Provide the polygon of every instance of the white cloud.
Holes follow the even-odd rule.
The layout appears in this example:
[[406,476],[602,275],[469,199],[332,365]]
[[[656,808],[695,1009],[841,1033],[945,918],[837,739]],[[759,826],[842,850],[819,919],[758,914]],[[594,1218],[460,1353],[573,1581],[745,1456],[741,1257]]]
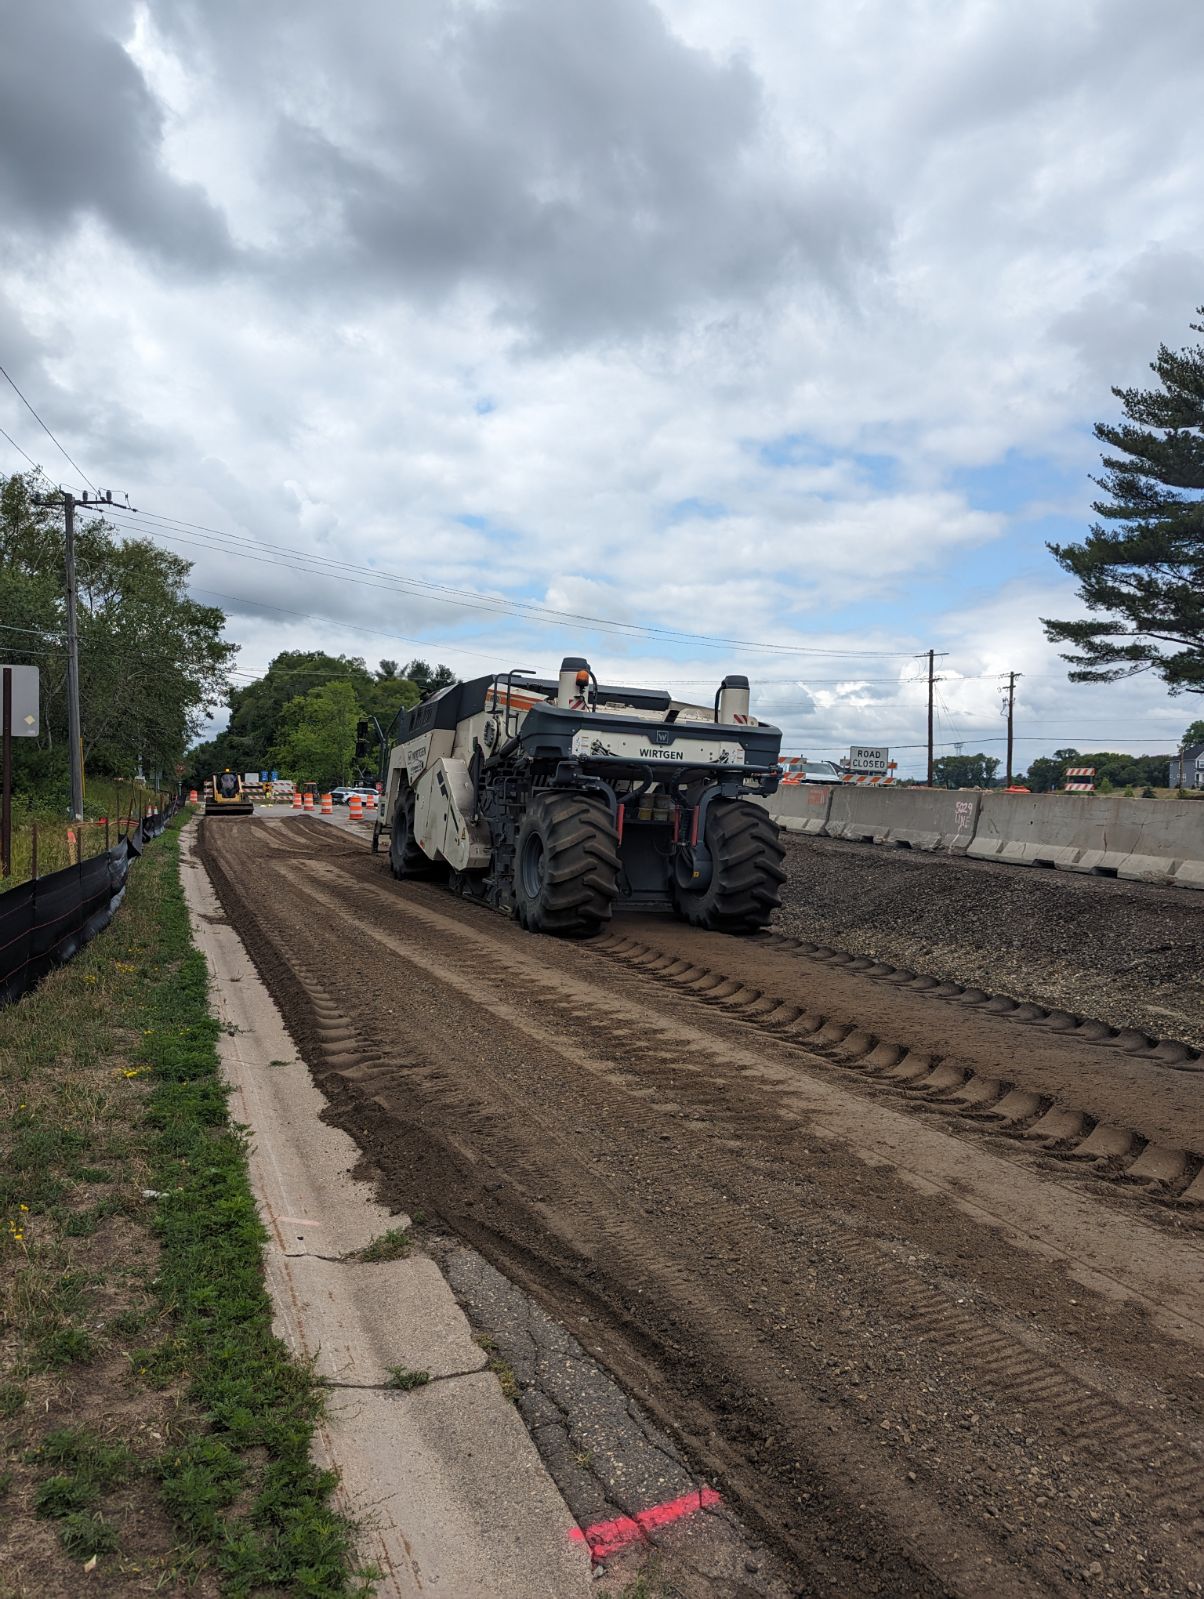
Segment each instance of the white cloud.
[[[1035,515],[1086,515],[1095,456],[1089,424],[1112,409],[1110,383],[1139,381],[1159,341],[1182,344],[1203,280],[1204,117],[1195,85],[1202,18],[1156,0],[1135,33],[1117,0],[888,4],[625,0],[590,12],[510,0],[439,7],[113,3],[51,31],[78,71],[116,61],[112,106],[101,83],[90,117],[48,143],[26,94],[17,161],[0,162],[0,357],[96,480],[130,490],[135,504],[295,551],[581,613],[846,655],[712,649],[505,618],[453,594],[414,593],[263,550],[255,563],[178,528],[200,588],[240,597],[230,626],[251,666],[304,641],[377,655],[437,654],[465,672],[514,661],[543,668],[583,646],[611,678],[714,678],[730,665],[761,677],[795,747],[920,734],[924,704],[911,655],[931,643],[945,649],[947,720],[985,735],[998,723],[994,673],[1022,669],[1024,714],[1056,743],[1097,721],[1167,748],[1190,710],[1146,679],[1110,690],[1071,688],[1036,619],[1075,602],[1030,531]],[[1058,485],[980,503],[963,473],[1025,458],[1045,463]],[[11,395],[0,395],[0,424],[56,472],[66,468]],[[10,78],[36,65],[52,25],[31,17],[6,56]]]

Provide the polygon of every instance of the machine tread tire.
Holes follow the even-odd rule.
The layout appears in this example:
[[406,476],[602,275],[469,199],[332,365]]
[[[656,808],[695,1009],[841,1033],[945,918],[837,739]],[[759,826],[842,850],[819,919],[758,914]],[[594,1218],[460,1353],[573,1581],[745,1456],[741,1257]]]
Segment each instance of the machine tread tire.
[[[585,795],[569,792],[537,794],[521,824],[516,845],[515,895],[517,917],[528,930],[564,937],[587,937],[597,932],[610,920],[618,889],[619,868],[618,837],[606,805]],[[541,879],[534,892],[524,881],[523,863],[529,850],[540,849]]]
[[414,838],[412,822],[414,801],[413,791],[406,787],[399,795],[394,811],[390,835],[389,858],[391,874],[399,880],[418,880],[435,878],[440,875],[440,865],[425,854]]
[[709,807],[705,838],[714,866],[709,887],[698,895],[679,889],[676,902],[677,913],[693,925],[711,930],[738,933],[764,929],[780,902],[781,888],[786,879],[785,854],[777,823],[761,808],[742,800],[718,799]]

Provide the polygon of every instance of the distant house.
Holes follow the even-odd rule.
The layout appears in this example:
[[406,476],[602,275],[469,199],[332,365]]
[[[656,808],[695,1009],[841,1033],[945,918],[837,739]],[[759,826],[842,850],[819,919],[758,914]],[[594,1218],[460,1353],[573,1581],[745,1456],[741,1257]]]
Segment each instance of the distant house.
[[1171,756],[1170,762],[1169,786],[1173,788],[1196,789],[1204,789],[1204,741],[1184,747],[1180,754]]

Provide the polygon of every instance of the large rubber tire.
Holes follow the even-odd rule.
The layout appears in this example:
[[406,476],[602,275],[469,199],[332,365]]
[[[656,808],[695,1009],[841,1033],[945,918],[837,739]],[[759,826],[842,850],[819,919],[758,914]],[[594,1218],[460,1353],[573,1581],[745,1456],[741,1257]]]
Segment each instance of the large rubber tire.
[[405,788],[399,795],[394,812],[389,849],[390,870],[395,878],[404,880],[429,879],[440,875],[440,866],[425,854],[414,837],[414,796],[412,790]]
[[764,929],[780,901],[781,886],[785,882],[784,851],[777,824],[763,809],[745,801],[718,798],[708,809],[705,835],[712,862],[711,884],[700,894],[678,887],[675,902],[678,915],[693,925],[711,930],[739,933]]
[[536,796],[518,831],[515,859],[515,892],[517,917],[528,930],[564,937],[585,937],[596,933],[610,920],[618,889],[619,860],[617,835],[607,806],[580,793],[543,793]]

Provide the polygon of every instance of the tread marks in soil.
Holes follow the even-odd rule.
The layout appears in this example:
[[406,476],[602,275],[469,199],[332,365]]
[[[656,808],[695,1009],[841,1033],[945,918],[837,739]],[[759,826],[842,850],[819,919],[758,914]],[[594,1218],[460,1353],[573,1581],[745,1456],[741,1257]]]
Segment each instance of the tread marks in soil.
[[[337,916],[307,914],[290,881],[272,871],[260,896],[243,870],[227,875],[228,908],[254,917],[255,943],[272,987],[302,1010],[339,1116],[406,1193],[406,1180],[438,1184],[446,1214],[468,1239],[562,1314],[583,1306],[619,1376],[662,1393],[670,1421],[815,1581],[836,1575],[842,1591],[951,1592],[1062,1591],[1056,1556],[1034,1550],[1049,1534],[1034,1515],[1035,1542],[982,1519],[981,1504],[958,1476],[946,1420],[912,1414],[925,1374],[940,1387],[939,1406],[978,1398],[988,1427],[1010,1407],[1025,1412],[1024,1429],[1099,1464],[1092,1480],[1123,1485],[1109,1504],[1124,1518],[1155,1489],[1167,1510],[1190,1507],[1199,1490],[1199,1463],[1188,1447],[998,1326],[944,1283],[898,1259],[888,1238],[867,1237],[830,1210],[797,1158],[798,1130],[761,1094],[754,1069],[735,1069],[718,1033],[714,1050],[674,1036],[672,1025],[634,1025],[621,1006],[610,1016],[596,977],[577,992],[540,967],[541,943],[507,938],[498,952],[511,1014],[464,1015],[463,1049],[449,1053],[415,1026],[404,1046],[380,1001],[396,992],[399,1015],[407,1011],[406,985],[439,989],[427,966],[407,968],[404,945],[378,971],[375,1006],[363,989],[374,962],[342,962]],[[389,921],[465,990],[482,975],[481,937],[461,939],[441,906],[419,891]],[[890,1363],[866,1381],[870,1397],[893,1414],[890,1432],[863,1431],[868,1416],[823,1352],[839,1350],[838,1321],[868,1317]],[[907,1067],[907,1056],[847,1027],[839,1041],[884,1071]],[[585,1034],[595,1085],[571,1094],[573,1040]],[[525,1021],[529,1014],[562,1034],[567,1070]],[[668,961],[681,982],[717,992],[700,963]],[[945,1564],[954,1535],[963,1538],[972,1570]],[[790,1026],[774,1006],[760,1013],[763,1027]],[[1010,1444],[982,1445],[994,1471]],[[472,925],[476,934],[507,925],[484,917]],[[529,1044],[505,1057],[510,1033]],[[340,1001],[356,1015],[350,1039]]]
[[[902,1098],[980,1122],[982,1130],[1014,1136],[1055,1158],[1083,1163],[1096,1176],[1140,1188],[1149,1198],[1193,1207],[1204,1202],[1204,1152],[1151,1142],[1134,1129],[1116,1129],[1098,1121],[1082,1109],[1020,1087],[1003,1077],[991,1077],[911,1052],[905,1044],[880,1040],[849,1022],[827,1018],[688,960],[615,932],[593,945],[601,953],[780,1039],[875,1080],[885,1089]],[[924,981],[921,993],[979,1005],[988,1013],[1023,1020],[1041,1008],[1010,1001],[995,1003],[987,993]],[[1075,1038],[1137,1053],[1135,1038],[1112,1037],[1102,1024],[1071,1019]],[[1176,1070],[1186,1045],[1157,1044],[1140,1034],[1141,1055]],[[849,957],[841,966],[858,970],[858,958]]]

